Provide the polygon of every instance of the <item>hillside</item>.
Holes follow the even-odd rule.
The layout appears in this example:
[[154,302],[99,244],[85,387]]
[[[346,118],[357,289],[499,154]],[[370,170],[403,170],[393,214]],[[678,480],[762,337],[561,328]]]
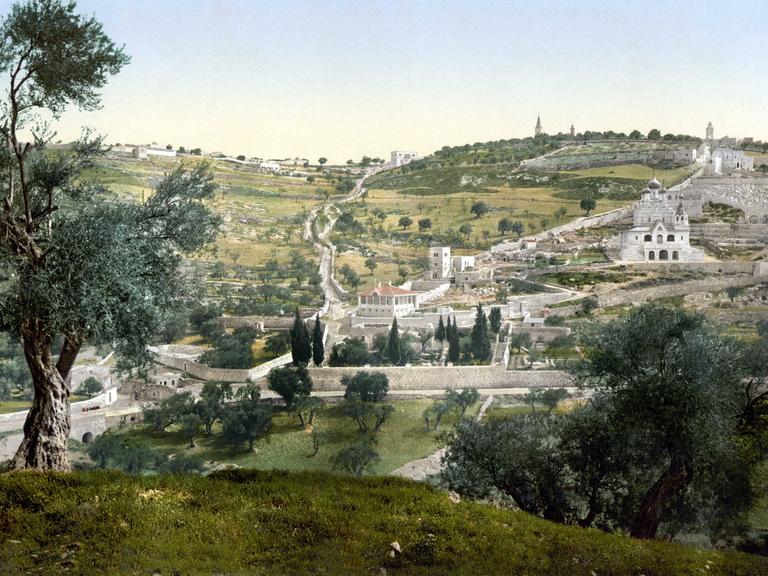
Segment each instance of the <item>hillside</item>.
[[[737,553],[705,551],[657,541],[645,542],[589,530],[552,524],[528,515],[470,502],[453,503],[446,494],[421,484],[385,477],[358,480],[322,473],[250,472],[221,472],[205,478],[195,476],[131,477],[115,473],[36,474],[20,473],[0,476],[0,567],[4,574],[28,573],[127,574],[446,574],[499,575],[520,574],[586,576],[672,575],[693,574],[753,576],[768,573],[768,560]],[[393,540],[402,547],[402,555],[387,556]]]

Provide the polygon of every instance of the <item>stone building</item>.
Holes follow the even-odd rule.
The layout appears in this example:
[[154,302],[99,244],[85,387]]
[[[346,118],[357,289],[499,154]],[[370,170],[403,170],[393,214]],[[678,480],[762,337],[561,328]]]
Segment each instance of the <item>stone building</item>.
[[690,231],[688,216],[683,206],[681,194],[667,191],[655,178],[650,181],[634,211],[632,228],[619,233],[619,251],[620,261],[673,261],[692,262],[704,260],[704,252],[689,245]]
[[753,158],[745,154],[743,150],[738,150],[727,147],[717,147],[711,154],[705,167],[705,173],[709,175],[727,175],[735,172],[750,171],[754,170]]
[[429,248],[430,275],[433,280],[445,279],[451,276],[451,247],[439,247],[435,246]]
[[418,154],[416,152],[408,151],[392,151],[391,154],[390,164],[397,167],[407,164],[419,158]]
[[418,309],[420,302],[420,293],[390,285],[379,286],[358,295],[358,303],[357,316],[364,317],[388,317],[393,318],[407,315]]
[[540,136],[543,132],[542,123],[541,125],[540,115],[537,115],[537,122],[535,128],[535,136]]

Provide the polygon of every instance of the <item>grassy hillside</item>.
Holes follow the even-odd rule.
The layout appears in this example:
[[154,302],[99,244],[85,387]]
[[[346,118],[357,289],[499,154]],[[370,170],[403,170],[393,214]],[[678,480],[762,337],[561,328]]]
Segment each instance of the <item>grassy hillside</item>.
[[[420,484],[393,478],[353,479],[321,473],[254,472],[222,472],[207,478],[189,476],[131,477],[113,473],[38,474],[19,473],[0,476],[0,570],[4,574],[30,573],[125,574],[249,574],[372,574],[440,575],[444,574],[501,575],[521,574],[577,576],[685,575],[693,574],[754,576],[768,573],[768,560],[742,554],[700,550],[661,542],[645,542],[589,530],[555,525],[520,512],[506,511],[471,502],[452,503],[444,493]],[[386,555],[393,540],[402,546],[402,554],[392,559]]]

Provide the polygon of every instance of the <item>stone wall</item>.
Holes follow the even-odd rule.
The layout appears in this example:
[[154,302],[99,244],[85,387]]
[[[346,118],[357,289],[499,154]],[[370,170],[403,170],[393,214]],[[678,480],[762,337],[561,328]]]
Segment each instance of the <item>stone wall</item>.
[[542,342],[547,343],[552,341],[559,336],[566,336],[571,333],[571,329],[567,327],[552,327],[548,326],[540,327],[529,327],[522,324],[513,322],[510,326],[510,332],[515,333],[528,332],[533,342]]
[[343,390],[341,383],[342,376],[352,376],[360,371],[380,372],[387,375],[391,391],[408,390],[431,390],[460,389],[465,387],[490,388],[568,387],[573,386],[570,376],[566,372],[549,370],[528,370],[520,371],[508,370],[500,366],[431,366],[393,367],[344,367],[338,368],[328,367],[308,369],[314,384],[313,389],[317,391],[326,391]]

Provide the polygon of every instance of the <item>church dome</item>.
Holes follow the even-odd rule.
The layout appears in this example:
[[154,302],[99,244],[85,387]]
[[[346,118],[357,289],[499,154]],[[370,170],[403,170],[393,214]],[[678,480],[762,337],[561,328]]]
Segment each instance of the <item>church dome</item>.
[[653,190],[657,190],[661,189],[661,183],[655,178],[654,178],[648,182],[647,188]]

